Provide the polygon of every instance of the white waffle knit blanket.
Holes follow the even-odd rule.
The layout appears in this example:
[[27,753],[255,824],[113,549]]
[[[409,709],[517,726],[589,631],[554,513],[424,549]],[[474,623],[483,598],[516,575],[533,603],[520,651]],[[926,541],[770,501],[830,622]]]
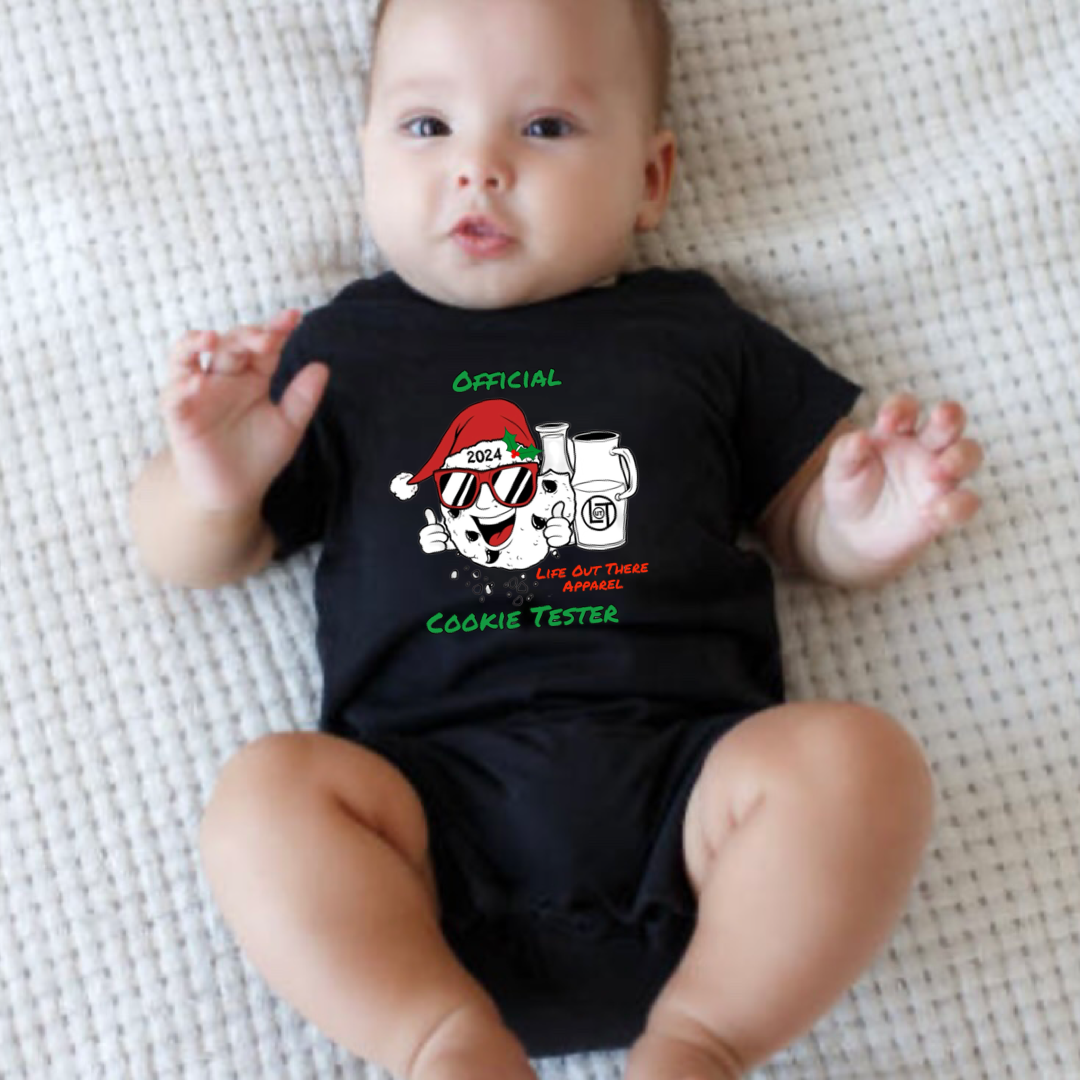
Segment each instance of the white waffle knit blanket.
[[[194,847],[200,811],[223,760],[259,733],[312,725],[319,693],[308,554],[238,587],[200,594],[158,585],[141,570],[125,524],[128,486],[164,438],[156,409],[168,344],[187,329],[261,320],[284,306],[311,307],[378,263],[361,236],[357,126],[371,6],[359,0],[0,0],[0,1075],[6,1080],[334,1078],[373,1076],[275,1000],[240,955],[207,896]],[[640,261],[704,266],[735,294],[869,388],[860,416],[894,389],[963,400],[987,452],[981,517],[885,592],[856,595],[785,581],[780,599],[792,693],[864,700],[899,716],[924,744],[935,768],[940,803],[933,843],[906,914],[888,947],[832,1014],[759,1075],[780,1080],[1076,1078],[1080,1075],[1080,737],[1077,733],[1080,656],[1080,2],[1067,0],[669,0],[678,36],[673,116],[683,151],[673,207],[662,232],[646,240]],[[615,1080],[623,1062],[616,1053],[543,1062],[543,1077]]]

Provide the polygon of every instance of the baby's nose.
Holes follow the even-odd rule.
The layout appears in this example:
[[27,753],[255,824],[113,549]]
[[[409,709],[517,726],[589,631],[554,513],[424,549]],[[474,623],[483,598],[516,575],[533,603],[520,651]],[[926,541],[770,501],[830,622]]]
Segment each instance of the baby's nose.
[[490,169],[484,170],[464,169],[459,172],[458,185],[462,189],[473,187],[488,191],[504,191],[509,185],[506,173],[502,170]]
[[510,164],[505,155],[498,152],[492,147],[478,148],[464,159],[459,166],[457,182],[458,186],[463,189],[471,187],[490,192],[499,192],[507,190],[513,182],[513,172]]

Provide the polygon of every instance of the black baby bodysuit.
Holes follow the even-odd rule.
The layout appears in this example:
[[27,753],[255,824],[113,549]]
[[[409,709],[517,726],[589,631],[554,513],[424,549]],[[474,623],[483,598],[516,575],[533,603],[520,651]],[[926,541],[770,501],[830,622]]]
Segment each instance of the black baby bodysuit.
[[456,309],[425,298],[392,273],[354,284],[306,317],[287,343],[270,391],[275,401],[305,362],[322,360],[332,369],[328,389],[297,453],[266,494],[263,511],[284,557],[314,540],[324,544],[316,575],[319,653],[324,673],[322,727],[382,752],[404,772],[425,804],[447,935],[535,1054],[623,1045],[640,1028],[650,1000],[673,967],[692,927],[693,903],[681,861],[681,820],[690,788],[712,743],[741,718],[784,699],[770,568],[736,542],[854,402],[858,389],[774,328],[737,306],[709,276],[695,271],[652,269],[535,305],[490,311]]

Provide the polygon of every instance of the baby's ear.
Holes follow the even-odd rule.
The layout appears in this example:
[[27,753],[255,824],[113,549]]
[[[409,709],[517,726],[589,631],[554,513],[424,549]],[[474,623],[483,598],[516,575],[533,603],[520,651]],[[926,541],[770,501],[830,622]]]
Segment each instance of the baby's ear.
[[635,230],[641,232],[650,231],[658,226],[663,216],[670,196],[676,160],[676,140],[673,131],[664,129],[657,132],[652,138],[649,155],[646,161],[642,201],[635,223]]

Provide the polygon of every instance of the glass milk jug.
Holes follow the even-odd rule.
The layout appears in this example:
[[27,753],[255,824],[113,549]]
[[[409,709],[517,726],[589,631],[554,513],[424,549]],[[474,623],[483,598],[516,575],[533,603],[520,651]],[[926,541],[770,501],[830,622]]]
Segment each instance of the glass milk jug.
[[575,497],[574,525],[577,547],[598,550],[616,547],[625,543],[627,526],[627,501],[637,488],[637,473],[635,459],[629,450],[618,446],[619,434],[611,431],[593,431],[572,437],[574,463],[571,484]]

